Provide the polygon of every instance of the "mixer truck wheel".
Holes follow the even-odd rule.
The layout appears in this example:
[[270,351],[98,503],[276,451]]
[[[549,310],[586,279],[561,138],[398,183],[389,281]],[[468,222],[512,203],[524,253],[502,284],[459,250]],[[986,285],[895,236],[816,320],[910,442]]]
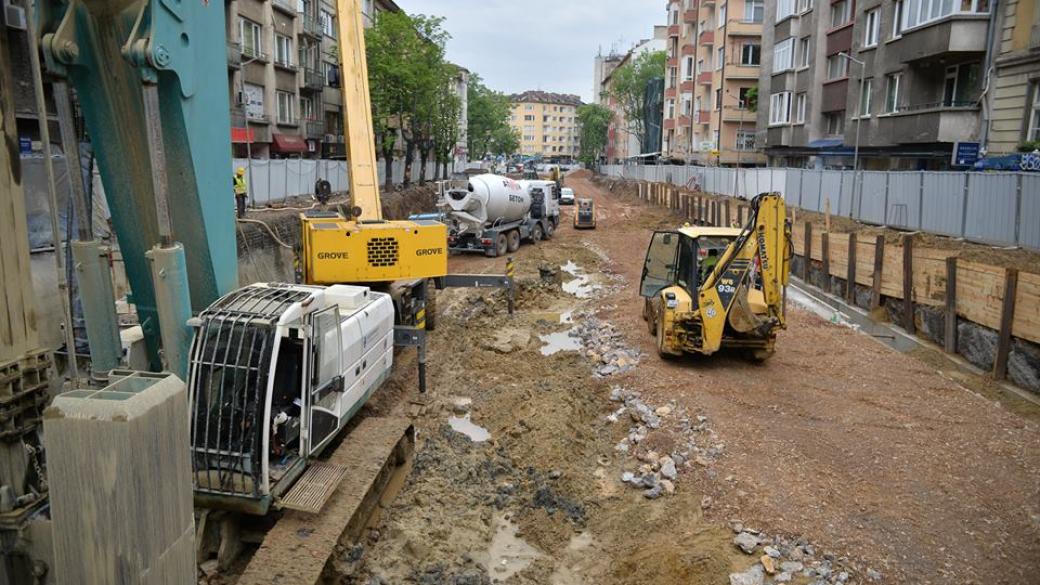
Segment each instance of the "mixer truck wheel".
[[544,238],[550,240],[553,235],[555,230],[553,224],[548,221],[545,227],[545,231]]
[[521,241],[519,230],[511,230],[508,235],[508,242],[507,247],[509,253],[513,253],[517,251],[520,247]]
[[506,254],[508,249],[508,243],[507,238],[505,234],[499,234],[496,239],[496,245],[494,249],[488,255],[492,257],[497,257],[502,256]]
[[544,231],[540,224],[536,224],[532,230],[532,234],[531,239],[534,243],[541,241],[544,237]]

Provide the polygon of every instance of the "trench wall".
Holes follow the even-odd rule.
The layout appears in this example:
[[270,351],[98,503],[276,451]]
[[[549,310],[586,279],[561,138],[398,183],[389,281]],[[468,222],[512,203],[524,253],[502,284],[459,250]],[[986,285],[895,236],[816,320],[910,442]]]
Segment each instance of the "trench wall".
[[[795,219],[792,226],[794,255],[791,274],[811,286],[840,297],[880,318],[902,327],[908,332],[935,343],[949,353],[957,353],[998,380],[1006,380],[1040,395],[1040,278],[1034,263],[1008,269],[959,257],[960,250],[931,245],[927,237],[888,230],[878,233],[861,233],[855,230],[829,231],[819,223]],[[730,225],[743,222],[750,216],[746,200],[691,191],[670,184],[638,182],[633,190],[642,201],[672,210],[692,223],[704,225]]]

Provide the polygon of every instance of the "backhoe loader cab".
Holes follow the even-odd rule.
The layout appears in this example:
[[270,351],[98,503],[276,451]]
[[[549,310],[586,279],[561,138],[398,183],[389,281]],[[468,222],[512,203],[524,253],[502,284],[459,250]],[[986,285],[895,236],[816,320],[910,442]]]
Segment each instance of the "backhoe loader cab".
[[790,252],[789,233],[783,202],[779,195],[763,194],[752,202],[752,216],[744,228],[707,227],[685,226],[677,230],[655,232],[648,249],[642,273],[640,293],[645,299],[643,315],[663,357],[692,353],[713,354],[722,347],[744,348],[757,360],[767,359],[772,353],[777,332],[785,326],[781,291],[788,281]]

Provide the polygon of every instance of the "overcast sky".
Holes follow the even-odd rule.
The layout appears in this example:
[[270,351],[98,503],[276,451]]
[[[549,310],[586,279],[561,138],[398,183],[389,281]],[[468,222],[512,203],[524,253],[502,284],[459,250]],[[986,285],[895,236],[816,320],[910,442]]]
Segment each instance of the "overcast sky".
[[406,12],[446,17],[445,27],[453,37],[448,44],[448,59],[480,75],[490,88],[509,93],[537,90],[576,94],[587,102],[592,100],[593,59],[601,47],[606,54],[613,45],[625,52],[636,41],[652,36],[652,25],[666,23],[665,0],[396,0]]

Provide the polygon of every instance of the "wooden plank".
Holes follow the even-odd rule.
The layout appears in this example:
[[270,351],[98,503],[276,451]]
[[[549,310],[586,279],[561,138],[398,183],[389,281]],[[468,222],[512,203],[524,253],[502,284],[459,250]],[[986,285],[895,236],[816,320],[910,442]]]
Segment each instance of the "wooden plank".
[[880,308],[882,291],[883,266],[885,253],[885,241],[884,237],[880,236],[876,238],[875,244],[874,263],[872,279],[871,311]]
[[725,211],[725,225],[728,226],[732,225],[731,220],[731,211],[730,200],[727,198],[724,203]]
[[824,278],[822,289],[826,292],[831,292],[830,281],[830,251],[829,246],[830,240],[830,236],[829,232],[823,232],[821,236],[822,270]]
[[862,234],[858,234],[856,242],[857,253],[856,254],[856,283],[864,287],[869,288],[873,285],[873,272],[876,238],[870,237],[866,237]]
[[1020,272],[1017,289],[1016,309],[1012,332],[1014,336],[1040,344],[1040,275],[1033,273],[1026,273]]
[[946,263],[947,275],[945,293],[946,297],[945,312],[945,324],[944,347],[947,353],[956,353],[957,349],[957,308],[956,295],[957,263],[957,257],[948,257]]
[[913,235],[905,235],[903,239],[903,292],[904,328],[908,333],[915,334],[916,330],[914,315],[913,290]]
[[812,259],[811,260],[812,244],[812,222],[805,222],[804,241],[804,259],[802,273],[802,280],[808,282],[809,269]]
[[1018,270],[1014,268],[1007,268],[1005,274],[1004,296],[1002,306],[998,344],[993,373],[995,380],[1005,380],[1007,373],[1007,364],[1011,348],[1012,334],[1017,292]]
[[846,301],[851,305],[855,305],[856,275],[857,234],[852,232],[849,236],[847,271],[846,294]]

